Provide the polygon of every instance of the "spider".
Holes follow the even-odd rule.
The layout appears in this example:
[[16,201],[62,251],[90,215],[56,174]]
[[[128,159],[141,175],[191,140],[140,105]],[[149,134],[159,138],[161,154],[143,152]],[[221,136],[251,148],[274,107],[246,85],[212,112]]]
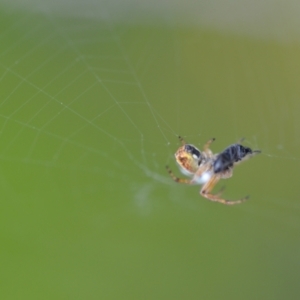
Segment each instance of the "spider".
[[238,204],[246,201],[249,197],[247,196],[236,201],[226,200],[220,197],[221,195],[221,191],[216,194],[210,194],[213,188],[221,178],[230,178],[232,175],[234,166],[243,161],[261,152],[260,150],[252,150],[249,148],[241,145],[242,139],[238,142],[229,146],[219,154],[214,154],[210,149],[210,145],[216,139],[213,138],[206,142],[202,152],[193,145],[192,144],[188,144],[179,136],[182,145],[175,154],[175,158],[182,173],[185,175],[192,177],[192,179],[183,179],[175,176],[168,166],[166,167],[169,174],[175,182],[189,184],[201,184],[203,185],[199,193],[204,197],[214,202],[217,202],[228,205]]

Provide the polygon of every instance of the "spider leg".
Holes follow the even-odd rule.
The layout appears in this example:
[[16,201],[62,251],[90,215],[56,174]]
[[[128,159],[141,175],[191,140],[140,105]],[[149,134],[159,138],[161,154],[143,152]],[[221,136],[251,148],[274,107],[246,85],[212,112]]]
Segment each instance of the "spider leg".
[[211,156],[213,155],[212,151],[209,149],[210,145],[215,141],[215,138],[213,138],[211,139],[205,143],[204,148],[203,146],[203,151]]
[[207,174],[210,178],[211,174],[210,176],[212,170],[212,166],[210,165],[204,164],[198,168],[193,177],[193,181],[195,182],[199,181],[197,179],[201,177],[206,171],[207,173]]
[[169,174],[174,181],[180,183],[189,184],[193,184],[192,180],[184,178],[180,178],[174,175],[174,174],[168,166],[166,166],[166,168]]
[[241,199],[235,201],[227,200],[220,198],[220,193],[216,194],[212,194],[210,193],[213,188],[217,183],[220,179],[221,178],[217,175],[215,175],[206,183],[205,183],[200,192],[201,195],[207,199],[214,202],[218,202],[227,205],[232,205],[239,204],[247,200],[248,198],[248,196]]
[[183,146],[187,143],[186,142],[181,136],[178,136],[179,140]]

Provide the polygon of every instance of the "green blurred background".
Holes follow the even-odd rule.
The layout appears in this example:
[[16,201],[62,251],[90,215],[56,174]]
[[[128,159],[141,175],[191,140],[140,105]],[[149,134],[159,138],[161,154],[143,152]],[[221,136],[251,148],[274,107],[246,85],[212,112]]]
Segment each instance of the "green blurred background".
[[[33,1],[1,1],[0,26],[0,96],[1,276],[0,281],[1,299],[300,299],[300,203],[298,187],[300,160],[300,101],[300,35],[298,23],[300,12],[294,1],[286,1],[284,7],[279,3],[221,1],[177,2],[109,1],[89,2]],[[176,185],[164,170],[167,163],[178,174],[173,155],[179,145],[178,134],[200,148],[211,136],[217,139],[211,148],[217,153],[243,136],[248,147],[262,150],[262,154],[236,168],[231,179],[217,184],[226,186],[224,197],[235,200],[250,193],[251,197],[247,203],[231,207],[212,203],[200,197],[199,186]]]

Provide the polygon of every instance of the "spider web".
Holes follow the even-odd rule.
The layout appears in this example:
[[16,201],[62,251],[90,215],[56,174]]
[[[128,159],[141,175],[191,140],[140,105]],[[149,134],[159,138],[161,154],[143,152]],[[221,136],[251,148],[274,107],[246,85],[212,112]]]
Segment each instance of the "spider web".
[[[48,229],[46,222],[52,220],[53,214],[59,218],[58,229],[49,235],[55,235],[68,217],[72,220],[68,233],[73,234],[72,228],[86,223],[107,226],[113,231],[113,224],[132,215],[147,219],[160,214],[173,207],[186,221],[195,210],[208,222],[202,209],[211,216],[218,208],[200,197],[198,193],[199,187],[177,186],[164,170],[167,163],[178,176],[173,154],[179,146],[178,135],[200,148],[211,136],[216,138],[211,150],[218,152],[243,137],[247,146],[262,150],[262,154],[234,170],[234,177],[226,181],[225,197],[234,199],[251,194],[249,205],[240,205],[236,211],[247,217],[276,223],[292,231],[300,228],[298,195],[296,183],[300,159],[299,86],[298,82],[300,66],[297,25],[290,21],[287,27],[275,30],[276,20],[271,20],[264,26],[265,18],[260,15],[254,26],[248,27],[253,18],[245,19],[241,27],[221,16],[205,1],[200,22],[186,20],[189,12],[176,3],[172,10],[154,4],[150,14],[142,23],[144,7],[132,13],[128,6],[132,2],[121,2],[117,5],[104,2],[99,6],[90,2],[86,7],[76,1],[70,13],[68,6],[33,1],[25,11],[6,6],[0,20],[4,25],[0,35],[0,141],[1,172],[4,207],[11,213],[17,211],[16,219],[32,207],[46,219],[41,228]],[[35,241],[34,232],[30,235],[30,224],[22,230],[11,229],[10,234],[20,236],[24,234]],[[178,11],[182,12],[183,26],[178,24]],[[159,10],[161,15],[160,21],[152,25]],[[33,224],[41,222],[35,218]]]

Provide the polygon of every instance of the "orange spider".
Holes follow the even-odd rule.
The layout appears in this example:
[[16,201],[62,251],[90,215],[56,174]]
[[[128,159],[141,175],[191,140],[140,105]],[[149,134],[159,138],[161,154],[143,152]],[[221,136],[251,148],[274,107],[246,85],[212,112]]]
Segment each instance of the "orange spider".
[[209,148],[211,144],[215,139],[214,138],[210,140],[205,144],[202,152],[195,147],[194,145],[188,144],[180,137],[179,138],[182,144],[175,154],[176,161],[180,168],[181,172],[185,175],[192,177],[192,179],[183,179],[175,176],[168,166],[165,166],[173,180],[179,183],[192,184],[201,184],[203,185],[199,193],[204,197],[214,202],[217,202],[228,205],[238,204],[246,201],[249,197],[247,196],[241,199],[235,201],[227,200],[220,198],[221,193],[215,194],[210,193],[214,187],[221,178],[230,178],[232,175],[234,166],[243,161],[261,152],[260,150],[253,150],[238,143],[231,145],[218,154],[213,154]]

